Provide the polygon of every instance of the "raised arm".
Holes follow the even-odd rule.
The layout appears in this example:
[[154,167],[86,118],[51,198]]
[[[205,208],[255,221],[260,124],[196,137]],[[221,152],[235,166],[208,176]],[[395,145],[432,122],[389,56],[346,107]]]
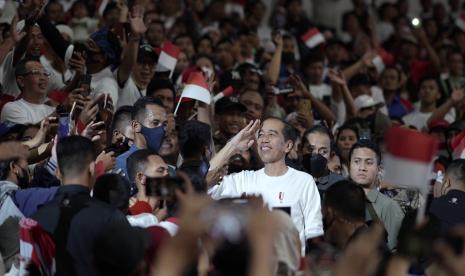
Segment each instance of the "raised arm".
[[350,118],[355,116],[356,114],[356,110],[353,97],[352,96],[349,89],[346,81],[343,74],[339,71],[331,70],[329,72],[329,78],[330,78],[333,85],[333,88],[337,88],[339,93],[338,97],[335,97],[334,89],[333,92],[333,98],[336,102],[340,102],[340,100],[343,100],[345,104],[346,108],[347,118]]
[[282,55],[283,43],[282,35],[278,33],[278,34],[274,35],[273,40],[274,43],[276,47],[268,68],[266,72],[265,73],[265,78],[266,76],[268,82],[273,85],[277,83],[279,76]]
[[138,6],[134,6],[129,21],[131,28],[131,32],[128,43],[123,55],[122,62],[118,70],[117,79],[119,85],[122,86],[128,79],[130,75],[133,68],[137,61],[139,43],[143,35],[147,29],[143,21],[143,11],[142,7]]
[[460,104],[461,102],[463,105],[465,98],[465,92],[463,88],[461,88],[453,91],[450,98],[449,98],[440,106],[434,111],[428,120],[428,123],[436,119],[440,119],[444,118],[449,111],[455,106]]
[[[250,121],[249,124],[238,133],[210,160],[210,167],[209,171],[213,171],[218,170],[228,163],[230,158],[235,154],[249,149],[253,145],[255,141],[255,135],[260,125],[260,119],[255,121]],[[211,183],[209,188],[215,184]]]

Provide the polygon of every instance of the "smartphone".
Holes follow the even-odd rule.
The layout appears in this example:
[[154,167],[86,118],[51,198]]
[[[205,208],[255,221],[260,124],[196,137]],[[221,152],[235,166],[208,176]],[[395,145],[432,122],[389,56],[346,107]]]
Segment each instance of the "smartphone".
[[61,113],[59,114],[58,125],[58,137],[61,138],[67,137],[69,134],[69,113]]
[[167,176],[169,177],[157,178],[147,178],[146,183],[146,196],[154,196],[163,199],[171,199],[175,197],[175,191],[178,190],[185,191],[184,180],[177,176]]
[[85,74],[81,76],[79,84],[79,87],[84,89],[84,91],[82,93],[83,96],[89,96],[90,94],[90,89],[91,91],[90,84],[91,86],[92,76],[89,74]]

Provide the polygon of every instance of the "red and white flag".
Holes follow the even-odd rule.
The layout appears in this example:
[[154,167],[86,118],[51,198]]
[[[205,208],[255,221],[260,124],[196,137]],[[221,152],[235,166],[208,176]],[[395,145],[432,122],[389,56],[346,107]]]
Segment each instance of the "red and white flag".
[[161,72],[170,71],[170,79],[175,69],[175,68],[180,51],[180,49],[169,41],[165,41],[161,50],[156,68],[156,72]]
[[228,86],[221,92],[217,94],[213,97],[213,102],[217,102],[219,100],[224,97],[229,97],[234,94],[235,91],[233,87],[232,86]]
[[454,160],[457,159],[465,159],[465,131],[462,132],[453,137],[450,143],[451,148],[453,151],[452,156]]
[[385,180],[403,188],[413,189],[423,191],[429,188],[428,184],[432,174],[433,164],[433,160],[436,154],[438,147],[438,141],[433,137],[423,133],[399,127],[393,127],[388,130],[385,135],[386,151],[384,162],[385,176]]
[[55,275],[55,256],[56,252],[55,243],[49,235],[35,220],[23,217],[19,223],[20,227],[20,253],[21,257],[20,276],[23,270],[23,269],[31,263],[41,271],[41,275]]
[[465,13],[462,13],[459,18],[458,16],[455,21],[456,26],[461,29],[461,30],[465,32]]
[[312,48],[313,48],[326,41],[323,35],[319,30],[318,28],[310,28],[306,33],[301,36],[302,41],[304,42],[307,47]]
[[207,104],[210,104],[212,100],[209,90],[208,85],[204,77],[202,72],[192,72],[190,75],[186,85],[184,87],[174,113],[176,115],[178,109],[181,102],[183,98],[189,98],[201,101]]

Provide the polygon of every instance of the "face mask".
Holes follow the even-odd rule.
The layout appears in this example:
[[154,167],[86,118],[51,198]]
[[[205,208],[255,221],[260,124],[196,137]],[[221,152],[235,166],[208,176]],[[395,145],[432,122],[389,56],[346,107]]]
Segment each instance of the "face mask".
[[17,185],[21,188],[25,188],[29,186],[29,175],[27,170],[23,168],[21,168],[21,175],[17,175],[17,179],[18,181]]
[[311,174],[314,178],[319,178],[328,174],[329,173],[327,167],[327,159],[320,154],[305,154],[303,157],[302,162],[303,166],[307,172]]
[[165,132],[164,127],[146,128],[148,127],[141,126],[141,132],[144,137],[145,138],[148,149],[152,150],[158,153],[159,150],[161,146]]
[[295,57],[293,52],[283,52],[282,55],[282,63],[285,64],[291,64],[295,61]]

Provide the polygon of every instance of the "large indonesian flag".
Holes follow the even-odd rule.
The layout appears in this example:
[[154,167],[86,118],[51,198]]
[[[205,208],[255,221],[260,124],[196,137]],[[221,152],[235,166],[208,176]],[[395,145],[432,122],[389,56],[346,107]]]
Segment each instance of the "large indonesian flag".
[[428,182],[431,177],[433,160],[436,154],[438,143],[436,139],[426,134],[403,128],[395,127],[388,130],[385,135],[386,151],[384,162],[385,174],[385,179],[400,187],[425,191],[428,187]]
[[180,51],[181,50],[169,41],[165,41],[161,50],[156,68],[156,72],[170,71],[170,77],[171,77],[174,71]]
[[317,46],[325,41],[325,39],[323,35],[319,30],[318,28],[310,28],[306,33],[301,36],[302,41],[304,42],[307,47],[312,48],[316,47]]

